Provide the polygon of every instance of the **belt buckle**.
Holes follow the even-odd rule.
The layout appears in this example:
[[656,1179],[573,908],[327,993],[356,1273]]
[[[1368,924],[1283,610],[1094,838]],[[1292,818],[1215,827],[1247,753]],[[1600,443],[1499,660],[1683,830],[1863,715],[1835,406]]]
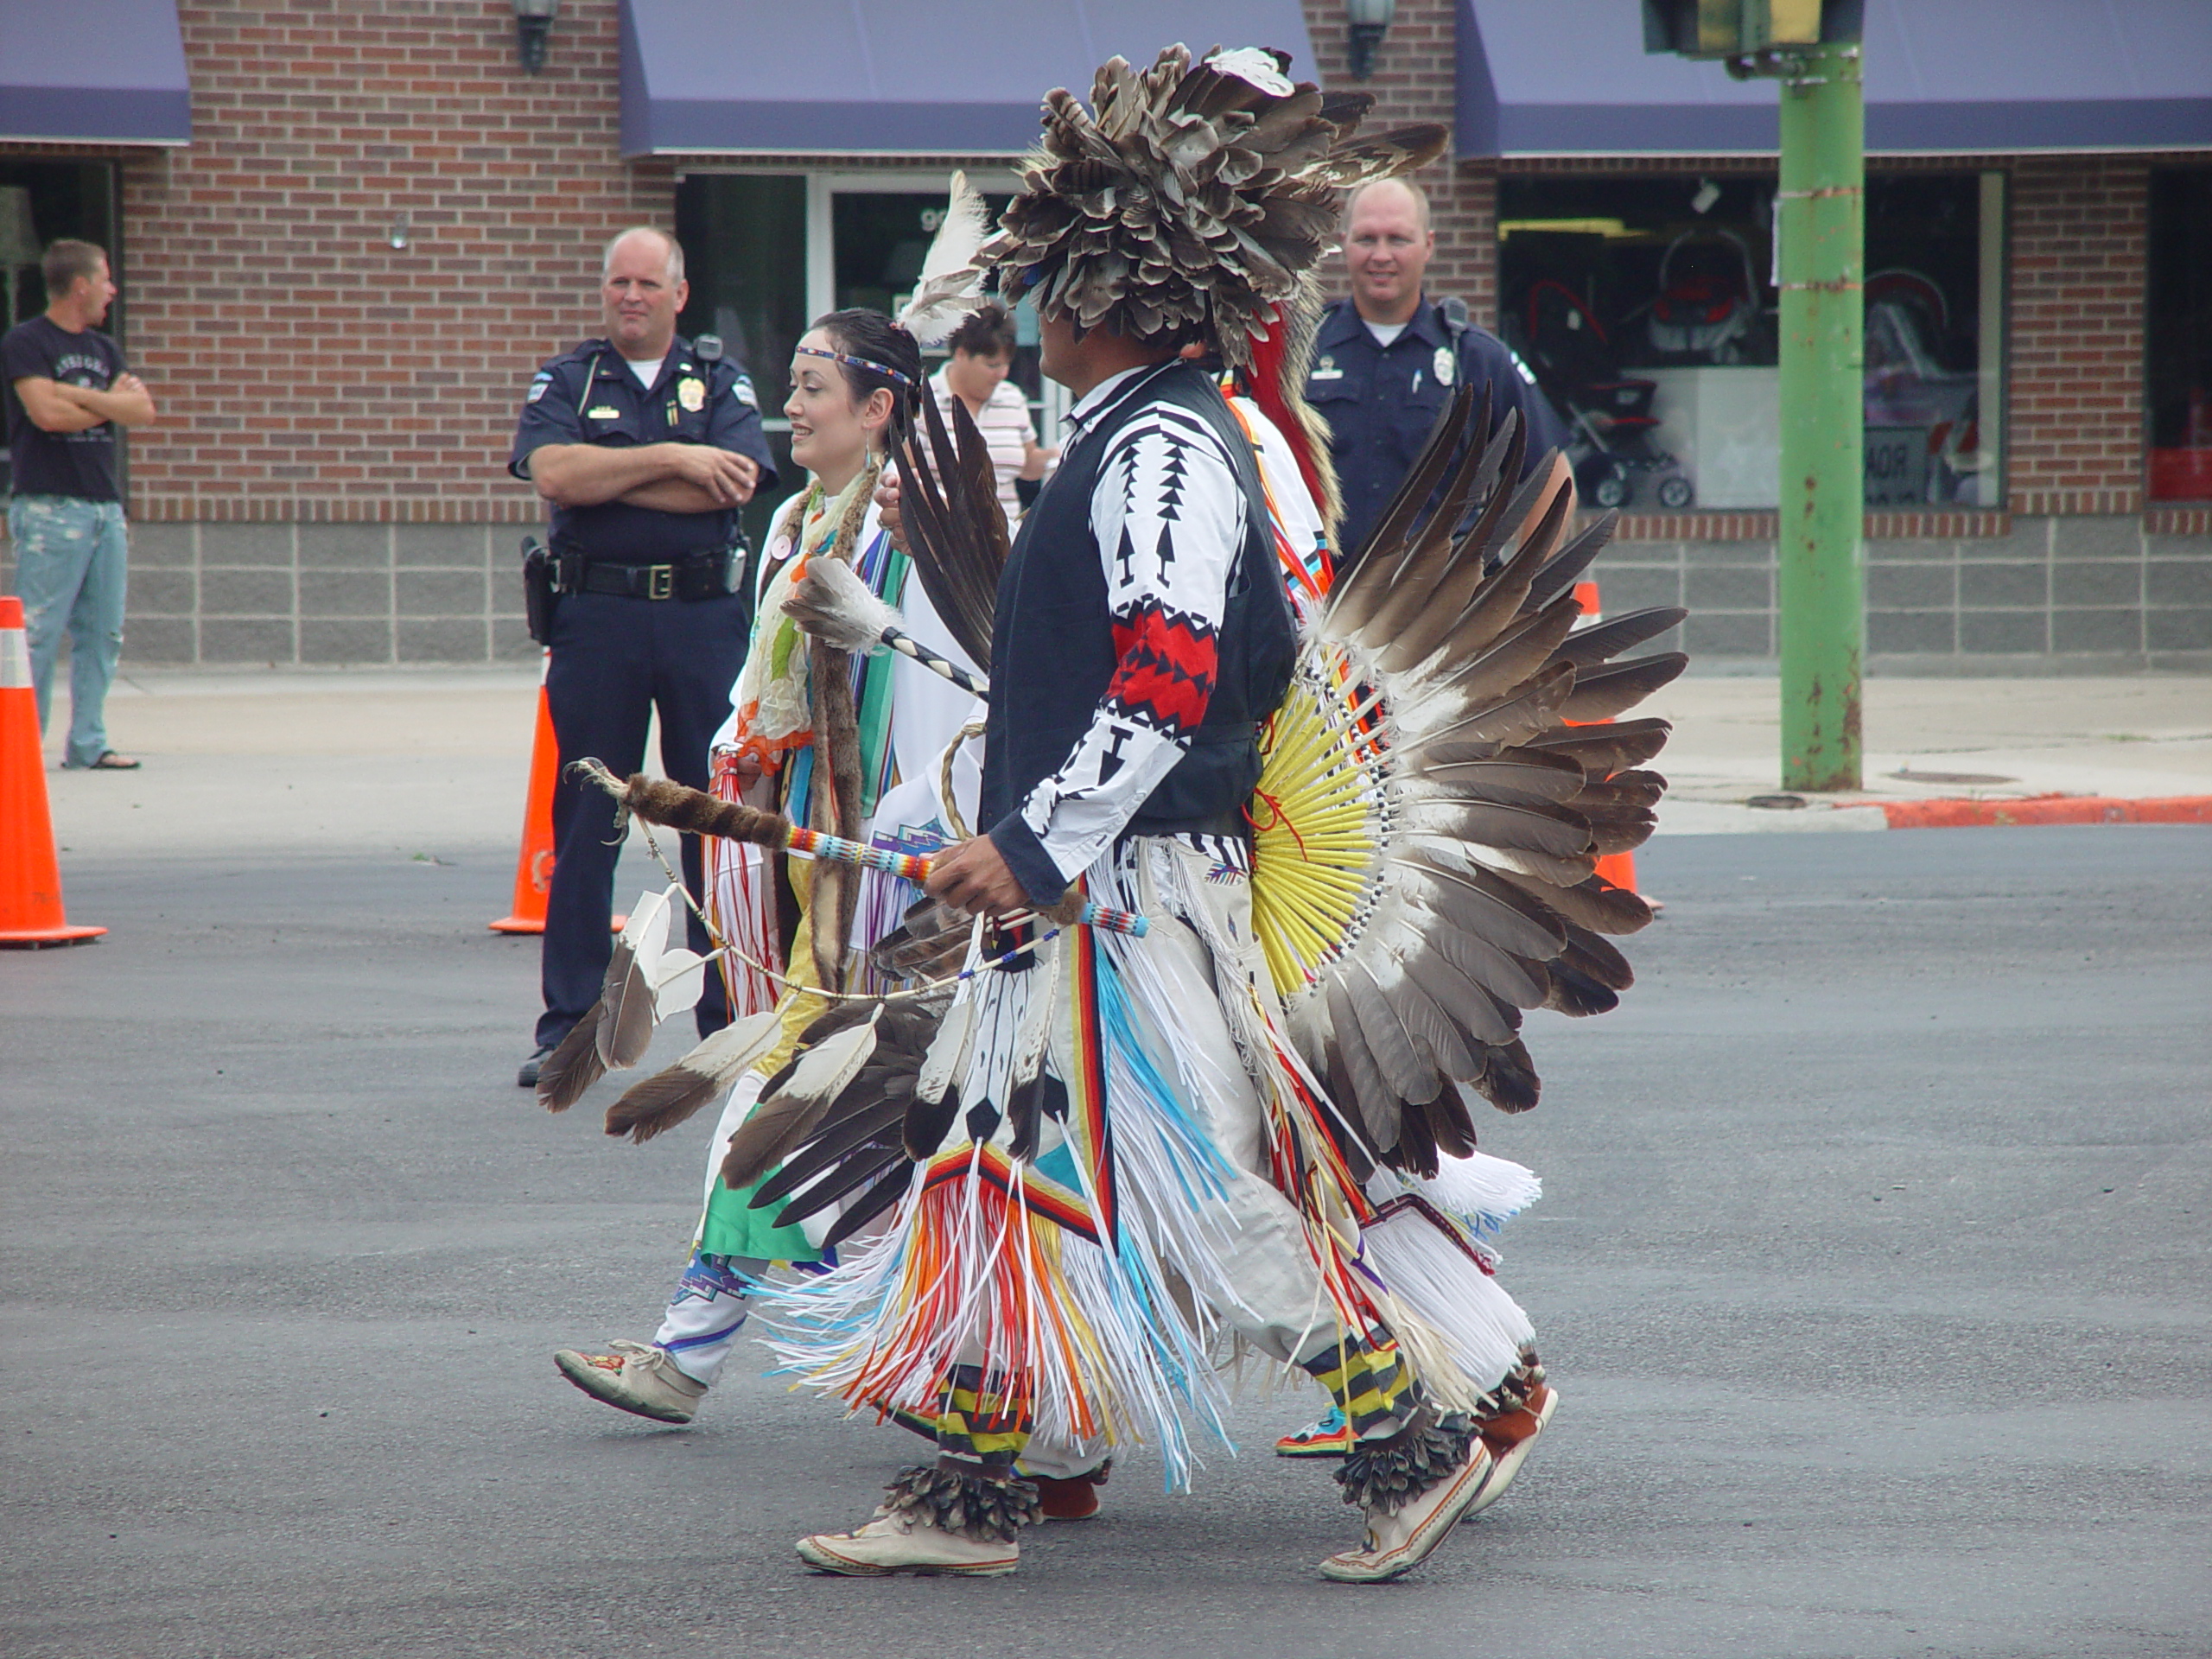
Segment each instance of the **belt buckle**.
[[667,563],[647,567],[648,584],[647,597],[652,600],[663,601],[673,598],[675,567]]

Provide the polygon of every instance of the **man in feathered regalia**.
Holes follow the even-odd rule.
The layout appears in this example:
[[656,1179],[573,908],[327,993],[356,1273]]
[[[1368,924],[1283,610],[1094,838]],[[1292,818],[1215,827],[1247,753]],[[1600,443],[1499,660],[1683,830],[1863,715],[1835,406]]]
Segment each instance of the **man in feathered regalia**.
[[[1288,81],[1281,54],[1175,48],[1140,74],[1118,58],[1098,72],[1090,109],[1056,90],[1019,194],[973,262],[1000,295],[1036,302],[1046,371],[1076,394],[1060,467],[1005,550],[982,445],[936,430],[902,454],[902,515],[938,613],[991,665],[977,835],[933,861],[930,894],[885,947],[924,982],[823,1015],[732,1147],[782,1226],[833,1211],[831,1270],[762,1292],[785,1374],[928,1436],[937,1458],[899,1475],[869,1522],[799,1541],[805,1561],[836,1574],[1011,1573],[1039,1496],[1022,1470],[1075,1475],[1120,1445],[1158,1446],[1172,1485],[1188,1481],[1192,1424],[1225,1440],[1221,1341],[1305,1370],[1326,1389],[1348,1428],[1338,1481],[1366,1522],[1363,1541],[1321,1563],[1328,1578],[1372,1582],[1407,1572],[1510,1480],[1553,1407],[1526,1316],[1492,1279],[1468,1100],[1526,1110],[1538,1092],[1520,1011],[1603,1012],[1630,976],[1604,934],[1641,927],[1649,909],[1593,874],[1593,859],[1647,836],[1663,779],[1633,768],[1664,743],[1663,721],[1606,722],[1681,670],[1679,655],[1610,660],[1680,620],[1680,611],[1643,612],[1576,632],[1572,584],[1611,531],[1610,518],[1565,538],[1572,489],[1545,467],[1518,487],[1524,442],[1510,417],[1488,443],[1462,444],[1484,417],[1461,393],[1350,574],[1313,582],[1304,628],[1294,626],[1254,442],[1185,346],[1211,347],[1296,442],[1297,329],[1342,188],[1433,159],[1440,129],[1353,137],[1370,100]],[[901,629],[880,606],[855,626],[817,594],[801,620],[896,645]],[[660,820],[734,836],[798,834],[705,813]],[[633,779],[625,800],[652,817],[652,789]]]
[[[997,593],[980,835],[939,860],[929,886],[940,900],[988,918],[977,957],[1030,956],[955,1003],[921,1080],[938,1086],[944,1203],[912,1202],[893,1248],[968,1255],[924,1290],[951,1319],[920,1330],[895,1292],[856,1366],[879,1378],[861,1396],[932,1423],[938,1460],[900,1478],[875,1521],[800,1543],[810,1563],[838,1573],[1010,1571],[1033,1499],[1013,1465],[1039,1427],[1079,1443],[1145,1428],[1145,1395],[1191,1390],[1212,1314],[1274,1359],[1301,1364],[1332,1387],[1379,1467],[1365,1503],[1376,1535],[1329,1565],[1340,1577],[1385,1577],[1421,1560],[1473,1499],[1489,1461],[1470,1428],[1443,1428],[1379,1320],[1346,1330],[1299,1209],[1270,1179],[1269,1111],[1296,1089],[1255,1003],[1247,806],[1262,769],[1255,733],[1287,690],[1297,648],[1250,448],[1209,375],[1179,354],[1194,339],[1248,365],[1332,227],[1335,188],[1433,155],[1429,134],[1350,152],[1344,143],[1365,105],[1293,86],[1270,54],[1217,54],[1199,65],[1179,48],[1140,77],[1117,60],[1100,74],[1095,122],[1064,92],[1047,100],[1049,143],[982,254],[1001,292],[1037,304],[1045,371],[1076,395],[1062,466],[1025,522]],[[1126,950],[1034,948],[1034,928],[997,920],[1052,906],[1076,881],[1151,918],[1150,936]],[[1086,1239],[1041,1239],[1027,1217],[1055,1197],[1029,1175],[1049,1139]],[[1056,1359],[1037,1351],[1036,1315],[1131,1351]],[[1170,1288],[1179,1278],[1200,1294],[1211,1314],[1179,1316]],[[1185,1180],[1211,1193],[1203,1214],[1189,1207]]]

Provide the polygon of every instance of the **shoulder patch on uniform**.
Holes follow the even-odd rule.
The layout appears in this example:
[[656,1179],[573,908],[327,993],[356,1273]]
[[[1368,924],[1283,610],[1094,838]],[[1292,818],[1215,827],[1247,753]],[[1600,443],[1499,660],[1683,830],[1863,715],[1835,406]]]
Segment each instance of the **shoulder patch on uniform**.
[[526,403],[534,403],[540,400],[546,393],[551,383],[551,375],[548,372],[541,372],[532,380],[526,394]]
[[758,398],[749,376],[739,373],[735,378],[731,387],[731,395],[738,401],[748,406],[758,408]]

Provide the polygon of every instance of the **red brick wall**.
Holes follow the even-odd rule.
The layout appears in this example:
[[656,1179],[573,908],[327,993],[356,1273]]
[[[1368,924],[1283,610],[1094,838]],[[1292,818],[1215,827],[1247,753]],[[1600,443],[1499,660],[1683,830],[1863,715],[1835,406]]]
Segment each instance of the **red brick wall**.
[[2134,514],[2143,507],[2145,301],[2148,163],[2131,156],[2023,157],[2011,162],[2011,306],[2009,493],[2012,512],[2036,514]]
[[[180,12],[194,91],[191,148],[132,157],[122,169],[131,348],[160,402],[162,422],[132,438],[133,511],[142,518],[508,521],[537,518],[535,496],[501,472],[521,392],[535,364],[596,329],[596,264],[604,238],[627,223],[671,219],[672,183],[666,167],[624,163],[617,155],[619,50],[615,0],[567,0],[556,23],[546,71],[529,77],[516,64],[512,0],[183,0]],[[408,215],[410,247],[388,245],[393,217]]]

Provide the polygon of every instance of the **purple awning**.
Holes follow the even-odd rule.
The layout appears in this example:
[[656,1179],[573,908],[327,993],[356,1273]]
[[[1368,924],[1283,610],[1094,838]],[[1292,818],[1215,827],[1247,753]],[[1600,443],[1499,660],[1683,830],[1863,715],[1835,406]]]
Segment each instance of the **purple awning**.
[[0,0],[0,140],[183,146],[190,141],[189,87],[175,0]]
[[[1866,0],[1865,45],[1866,145],[1871,153],[1979,153],[2212,148],[2212,4],[2206,0]],[[1777,149],[1777,86],[1772,80],[1733,81],[1720,64],[1644,54],[1640,10],[1634,0],[1458,0],[1458,147],[1459,155],[1510,156],[1771,154]]]
[[621,136],[624,154],[1018,154],[1036,140],[1042,94],[1064,85],[1087,99],[1095,67],[1116,53],[1141,65],[1178,40],[1202,53],[1217,45],[1278,47],[1294,54],[1293,75],[1312,77],[1314,62],[1298,0],[1217,0],[1200,9],[1162,0],[851,0],[845,5],[807,7],[751,0],[622,0]]

